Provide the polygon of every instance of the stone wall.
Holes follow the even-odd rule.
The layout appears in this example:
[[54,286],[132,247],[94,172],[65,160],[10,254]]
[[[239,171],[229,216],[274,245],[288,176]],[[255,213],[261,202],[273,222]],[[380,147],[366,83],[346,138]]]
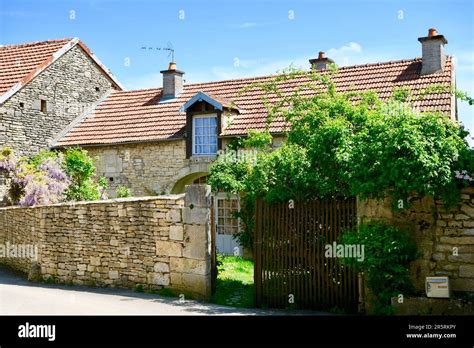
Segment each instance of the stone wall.
[[[0,148],[7,146],[12,147],[18,154],[25,155],[36,154],[39,150],[49,148],[52,140],[78,116],[97,102],[115,88],[112,82],[104,73],[79,46],[75,46],[56,61],[0,106]],[[0,174],[0,200],[5,196],[6,184],[4,176]],[[40,99],[46,100],[46,112],[41,112]]]
[[425,276],[450,276],[452,290],[459,291],[474,292],[474,188],[467,188],[462,191],[461,202],[458,206],[445,210],[442,202],[427,198],[421,199],[417,198],[411,199],[411,207],[392,212],[390,200],[378,201],[369,200],[358,202],[358,212],[361,223],[370,220],[384,220],[410,231],[416,243],[421,254],[419,259],[412,263],[411,270],[412,278],[417,289],[424,292]]
[[196,298],[209,299],[211,286],[210,205],[210,187],[205,185],[187,186],[186,194],[153,197],[131,198],[91,202],[66,203],[28,208],[14,207],[0,208],[0,244],[21,245],[32,244],[38,247],[37,259],[11,258],[1,257],[0,262],[23,272],[32,274],[39,273],[40,278],[81,285],[114,286],[132,288],[140,284],[146,289],[159,289],[166,287]]

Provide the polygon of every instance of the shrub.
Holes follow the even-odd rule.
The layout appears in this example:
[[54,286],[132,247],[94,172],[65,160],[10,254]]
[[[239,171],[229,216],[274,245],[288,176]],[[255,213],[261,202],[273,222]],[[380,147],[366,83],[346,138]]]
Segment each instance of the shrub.
[[131,196],[131,192],[130,189],[124,186],[118,186],[116,190],[116,194],[117,198],[124,198],[129,197]]
[[0,151],[0,170],[3,170],[11,180],[9,191],[10,200],[14,204],[18,204],[24,206],[31,206],[41,204],[51,204],[61,202],[64,198],[64,193],[70,182],[68,177],[62,169],[61,164],[63,159],[61,155],[56,153],[41,153],[29,159],[25,158],[17,158],[11,148],[5,148]]
[[96,200],[100,198],[104,198],[107,187],[107,181],[99,178],[96,183],[94,159],[87,155],[87,151],[80,148],[67,149],[64,153],[53,151],[41,151],[37,154],[29,158],[23,157],[19,159],[11,148],[3,148],[0,152],[0,168],[10,180],[9,195],[12,204],[19,204],[23,206],[32,206],[40,204],[52,204],[67,200]]
[[67,200],[73,200],[77,201],[86,200],[86,201],[93,200],[97,200],[101,198],[100,186],[94,181],[94,177],[96,170],[93,158],[89,156],[87,151],[79,147],[72,148],[68,148],[65,152],[64,157],[64,169],[71,179],[71,184],[66,193]]
[[413,287],[410,279],[409,270],[409,264],[417,258],[416,244],[412,241],[408,232],[387,224],[376,222],[361,225],[358,230],[350,231],[346,231],[341,237],[341,243],[345,244],[358,245],[364,246],[364,260],[359,262],[357,258],[348,258],[342,259],[342,264],[353,265],[359,271],[365,274],[368,286],[372,293],[374,301],[374,309],[376,314],[391,314],[391,298],[400,294],[406,295],[413,292]]

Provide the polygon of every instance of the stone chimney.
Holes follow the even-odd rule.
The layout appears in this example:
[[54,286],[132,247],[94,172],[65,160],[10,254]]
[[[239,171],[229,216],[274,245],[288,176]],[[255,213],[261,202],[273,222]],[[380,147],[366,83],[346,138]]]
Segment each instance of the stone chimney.
[[173,61],[169,63],[168,70],[159,71],[163,74],[163,94],[162,99],[172,99],[177,97],[182,92],[183,86],[183,78],[184,72],[176,69],[176,62]]
[[444,50],[444,45],[448,43],[443,35],[439,35],[436,29],[432,28],[428,30],[428,36],[418,38],[422,45],[422,66],[421,75],[425,75],[430,74],[441,72],[444,70],[446,60],[446,56]]
[[318,71],[327,69],[329,64],[335,63],[332,59],[326,58],[325,53],[321,51],[318,55],[318,58],[314,58],[309,60],[312,69],[314,69]]

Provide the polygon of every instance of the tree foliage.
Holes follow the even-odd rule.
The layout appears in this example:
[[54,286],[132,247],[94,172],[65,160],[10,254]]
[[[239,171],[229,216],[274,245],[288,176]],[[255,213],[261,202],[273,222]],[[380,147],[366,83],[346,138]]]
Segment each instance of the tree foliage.
[[0,168],[10,180],[9,195],[11,203],[26,206],[32,206],[42,204],[52,204],[67,200],[94,200],[104,198],[107,181],[95,178],[95,170],[94,159],[89,156],[85,150],[78,148],[68,148],[64,152],[50,151],[42,151],[31,157],[18,157],[11,148],[3,148],[0,152]]
[[[258,148],[260,153],[251,159],[237,159],[224,153],[211,167],[208,182],[214,189],[236,194],[241,193],[249,200],[259,197],[271,202],[301,199],[328,198],[355,195],[365,198],[393,197],[394,202],[405,201],[411,194],[434,196],[452,205],[459,197],[459,187],[472,183],[474,168],[473,152],[466,143],[467,131],[447,116],[438,112],[418,112],[414,103],[432,93],[446,90],[446,86],[437,86],[413,96],[409,88],[395,88],[389,100],[382,100],[374,91],[358,92],[338,92],[332,80],[338,69],[332,67],[328,74],[306,73],[290,69],[269,82],[255,84],[247,87],[245,91],[254,88],[264,91],[263,101],[269,113],[268,122],[281,116],[289,125],[284,144],[275,150],[271,149],[268,129],[260,133],[252,130],[247,137],[235,140],[230,147],[234,151],[250,148]],[[279,88],[279,83],[293,78],[301,78],[304,73],[307,81],[290,93]],[[465,94],[463,100],[471,100]],[[243,232],[251,235],[251,229]]]
[[[464,128],[439,112],[417,112],[410,91],[405,88],[394,89],[392,99],[382,100],[373,92],[356,92],[338,93],[329,76],[311,75],[313,85],[307,83],[303,88],[311,88],[316,91],[310,94],[297,91],[288,95],[278,90],[278,81],[254,86],[268,92],[267,100],[276,95],[281,99],[269,108],[270,118],[283,116],[290,126],[283,146],[270,152],[269,141],[262,142],[268,135],[268,131],[261,134],[253,131],[233,144],[234,148],[244,148],[257,142],[260,150],[255,162],[233,161],[224,156],[211,166],[209,181],[214,188],[234,193],[245,191],[271,201],[304,198],[328,198],[340,196],[358,195],[364,198],[381,198],[387,196],[405,200],[412,194],[435,196],[451,201],[458,186],[469,183],[473,175],[473,153],[466,141],[468,133]],[[297,72],[278,79],[292,78]]]

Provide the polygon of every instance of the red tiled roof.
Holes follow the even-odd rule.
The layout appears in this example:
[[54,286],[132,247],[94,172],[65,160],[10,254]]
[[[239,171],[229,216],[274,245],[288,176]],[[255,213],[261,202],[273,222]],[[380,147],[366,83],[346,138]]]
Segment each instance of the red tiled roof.
[[[241,94],[242,89],[252,83],[269,81],[276,76],[264,76],[266,77],[247,78],[206,83],[186,84],[181,95],[174,100],[159,104],[161,89],[154,89],[114,92],[89,115],[65,135],[57,144],[59,146],[105,144],[131,142],[169,140],[182,137],[186,120],[185,113],[180,113],[179,109],[198,92],[203,92],[211,96],[225,100],[232,100],[238,106],[239,112],[231,124],[221,135],[226,136],[245,135],[249,129],[264,129],[266,125],[267,113],[261,98],[265,93],[259,89],[253,89]],[[389,97],[395,87],[409,86],[415,96],[432,83],[452,85],[452,58],[448,57],[445,72],[423,76],[418,75],[421,69],[421,58],[340,68],[334,80],[339,91],[375,90],[383,99]],[[451,95],[447,93],[429,94],[416,104],[422,111],[437,110],[448,113],[451,111]],[[279,83],[281,90],[290,93],[297,87],[310,81],[306,75]],[[282,119],[276,119],[271,124],[269,130],[275,134],[284,131],[285,124]],[[315,93],[308,90],[303,93]]]
[[15,45],[0,46],[0,103],[7,99],[12,94],[25,85],[69,49],[78,43],[85,51],[99,66],[120,89],[120,84],[115,79],[93,54],[86,45],[76,38],[75,39],[65,38],[65,39],[37,42]]

